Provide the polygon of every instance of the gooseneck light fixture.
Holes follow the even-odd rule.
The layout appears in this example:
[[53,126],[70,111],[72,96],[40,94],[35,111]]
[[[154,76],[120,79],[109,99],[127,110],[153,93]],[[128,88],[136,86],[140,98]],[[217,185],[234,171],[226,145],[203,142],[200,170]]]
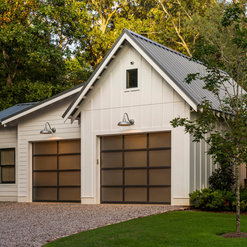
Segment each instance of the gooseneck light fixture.
[[47,123],[46,121],[44,129],[40,131],[40,134],[51,134],[56,132],[56,129],[55,128],[51,128],[51,126],[48,121]]
[[118,126],[130,126],[134,124],[134,120],[133,119],[129,119],[129,117],[127,113],[124,113],[122,121],[118,122]]

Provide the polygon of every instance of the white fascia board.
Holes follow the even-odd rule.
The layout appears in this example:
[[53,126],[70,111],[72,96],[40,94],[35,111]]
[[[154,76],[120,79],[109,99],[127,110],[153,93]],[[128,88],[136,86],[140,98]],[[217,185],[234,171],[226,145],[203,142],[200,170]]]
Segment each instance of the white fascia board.
[[81,95],[79,95],[79,96],[70,109],[67,113],[64,118],[64,121],[66,121],[75,108],[83,98],[88,91],[91,87],[95,81],[109,62],[115,53],[120,47],[122,45],[123,41],[127,39],[127,34],[125,33],[112,50],[105,61],[104,62],[99,69],[91,79],[84,90],[83,91]]
[[77,88],[73,90],[72,90],[67,93],[63,94],[60,96],[53,98],[55,99],[49,100],[47,101],[42,104],[35,106],[30,109],[13,116],[13,117],[8,118],[2,121],[1,124],[4,125],[15,120],[24,116],[40,109],[56,102],[60,100],[61,100],[81,91],[81,90],[83,86]]
[[164,79],[184,100],[196,111],[197,111],[197,105],[183,92],[169,76],[161,69],[160,68],[141,48],[128,36],[126,37],[127,41],[141,54],[145,59]]

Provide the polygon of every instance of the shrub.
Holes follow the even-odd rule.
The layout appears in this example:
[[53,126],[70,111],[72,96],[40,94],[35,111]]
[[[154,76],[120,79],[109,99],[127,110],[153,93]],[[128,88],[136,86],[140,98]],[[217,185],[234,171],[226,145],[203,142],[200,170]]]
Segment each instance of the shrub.
[[226,211],[233,210],[233,203],[235,198],[233,192],[227,191],[216,190],[214,191],[210,189],[204,189],[201,191],[197,190],[194,192],[190,194],[190,199],[191,203],[195,208],[204,210],[215,211],[228,210]]
[[211,191],[212,190],[231,191],[234,184],[235,183],[233,170],[231,166],[223,165],[221,165],[220,168],[216,169],[209,178],[209,183]]

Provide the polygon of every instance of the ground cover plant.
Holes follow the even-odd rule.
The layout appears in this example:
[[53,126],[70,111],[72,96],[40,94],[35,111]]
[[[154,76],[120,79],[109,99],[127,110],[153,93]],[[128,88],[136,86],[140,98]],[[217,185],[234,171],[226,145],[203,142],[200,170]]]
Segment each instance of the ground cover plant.
[[[46,247],[67,247],[75,247],[79,246],[88,247],[111,247],[120,246],[129,247],[157,247],[203,247],[207,246],[222,247],[240,247],[247,246],[247,238],[233,238],[231,239],[222,237],[221,234],[234,231],[234,223],[235,219],[234,214],[192,211],[176,211],[137,219],[92,230],[76,234],[47,244]],[[247,215],[243,215],[241,219],[242,221],[242,231],[247,231]]]

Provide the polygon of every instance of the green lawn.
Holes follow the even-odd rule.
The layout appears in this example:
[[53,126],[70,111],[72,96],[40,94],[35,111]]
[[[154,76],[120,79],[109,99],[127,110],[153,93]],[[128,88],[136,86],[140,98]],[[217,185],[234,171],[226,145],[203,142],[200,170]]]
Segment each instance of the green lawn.
[[[180,211],[178,212],[171,212],[137,219],[84,232],[51,242],[45,246],[50,246],[72,247],[76,246],[85,247],[154,247],[232,247],[247,246],[247,239],[226,239],[218,235],[235,230],[235,218],[234,214],[211,213],[195,211]],[[241,217],[241,231],[247,232],[247,215]]]

